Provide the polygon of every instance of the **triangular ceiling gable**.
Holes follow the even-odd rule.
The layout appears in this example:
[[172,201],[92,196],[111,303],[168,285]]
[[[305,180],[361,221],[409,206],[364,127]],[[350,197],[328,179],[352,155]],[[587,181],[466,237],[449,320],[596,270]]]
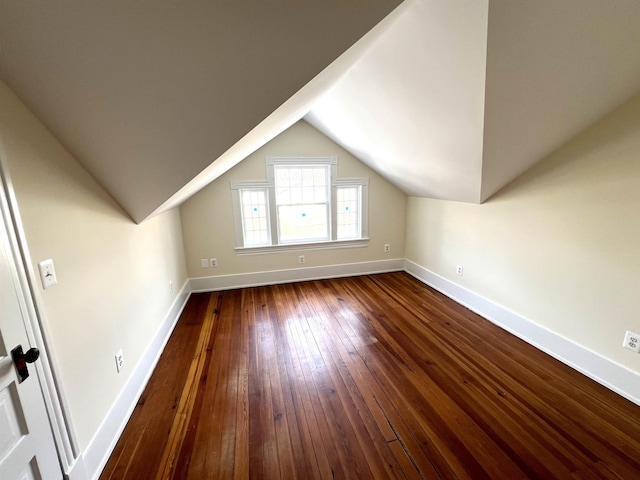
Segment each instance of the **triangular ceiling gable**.
[[298,5],[290,2],[247,0],[212,2],[207,0],[136,2],[89,2],[80,0],[60,2],[3,2],[0,6],[0,76],[136,221],[142,221],[305,85],[386,16],[401,1],[325,0]]

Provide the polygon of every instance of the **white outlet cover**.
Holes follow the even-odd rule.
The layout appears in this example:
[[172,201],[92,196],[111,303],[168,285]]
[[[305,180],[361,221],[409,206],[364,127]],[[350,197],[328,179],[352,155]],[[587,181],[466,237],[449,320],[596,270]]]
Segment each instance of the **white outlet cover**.
[[120,373],[120,372],[123,367],[124,362],[122,349],[121,351],[120,349],[115,356],[116,366],[117,372]]
[[640,353],[640,335],[634,333],[629,331],[627,331],[625,335],[623,346],[637,353]]
[[209,263],[208,259],[201,259],[201,268],[208,268],[209,264]]
[[46,289],[56,284],[57,284],[57,280],[54,267],[53,260],[48,258],[47,260],[41,261],[38,265],[42,284],[44,289]]

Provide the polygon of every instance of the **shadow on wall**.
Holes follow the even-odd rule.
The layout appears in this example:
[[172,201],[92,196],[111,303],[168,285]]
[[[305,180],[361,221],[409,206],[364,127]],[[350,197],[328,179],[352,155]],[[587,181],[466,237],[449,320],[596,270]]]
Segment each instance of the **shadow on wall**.
[[608,188],[616,187],[617,179],[621,177],[637,176],[638,171],[637,166],[630,162],[620,162],[619,160],[635,153],[634,145],[623,141],[628,138],[639,135],[640,129],[640,93],[623,105],[598,121],[559,149],[547,157],[499,191],[484,203],[488,205],[513,200],[536,192],[541,186],[564,189],[573,181],[592,178],[594,185],[605,193]]

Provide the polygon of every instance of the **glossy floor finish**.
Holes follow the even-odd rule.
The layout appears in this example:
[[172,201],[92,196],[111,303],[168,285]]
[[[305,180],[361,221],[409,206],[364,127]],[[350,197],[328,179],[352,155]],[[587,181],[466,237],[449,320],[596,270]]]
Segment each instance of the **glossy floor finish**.
[[636,478],[640,476],[640,408],[486,321],[402,272],[193,295],[101,479],[188,478],[192,479],[437,478],[501,479],[534,478],[549,479]]

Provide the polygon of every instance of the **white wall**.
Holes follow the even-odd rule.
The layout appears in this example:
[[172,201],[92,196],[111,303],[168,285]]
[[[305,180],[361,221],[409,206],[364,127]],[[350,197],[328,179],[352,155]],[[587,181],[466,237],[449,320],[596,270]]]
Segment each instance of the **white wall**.
[[[410,197],[408,204],[406,258],[442,277],[460,285],[553,332],[639,374],[640,356],[621,346],[626,329],[640,333],[640,96],[636,96],[509,185],[484,204],[475,205]],[[455,274],[457,264],[464,265],[464,277]]]
[[[3,143],[34,268],[37,272],[37,262],[49,258],[54,260],[58,284],[45,291],[38,286],[65,392],[81,449],[85,450],[116,400],[187,279],[179,212],[173,210],[137,226],[4,84],[0,82],[0,138]],[[114,354],[123,349],[125,364],[123,372],[116,373]],[[174,283],[173,293],[169,292],[169,281]]]
[[[234,249],[236,245],[230,181],[266,180],[265,158],[269,155],[276,156],[338,156],[338,177],[369,177],[369,246],[361,248],[348,248],[325,250],[307,250],[303,252],[306,258],[305,268],[404,258],[406,202],[406,195],[304,121],[300,121],[258,150],[232,169],[180,206],[188,272],[190,278],[228,275],[299,268],[298,258],[299,250],[266,254],[237,256]],[[217,257],[219,266],[215,268],[201,268],[200,259]],[[386,253],[383,246],[388,242],[391,246],[391,251]]]

